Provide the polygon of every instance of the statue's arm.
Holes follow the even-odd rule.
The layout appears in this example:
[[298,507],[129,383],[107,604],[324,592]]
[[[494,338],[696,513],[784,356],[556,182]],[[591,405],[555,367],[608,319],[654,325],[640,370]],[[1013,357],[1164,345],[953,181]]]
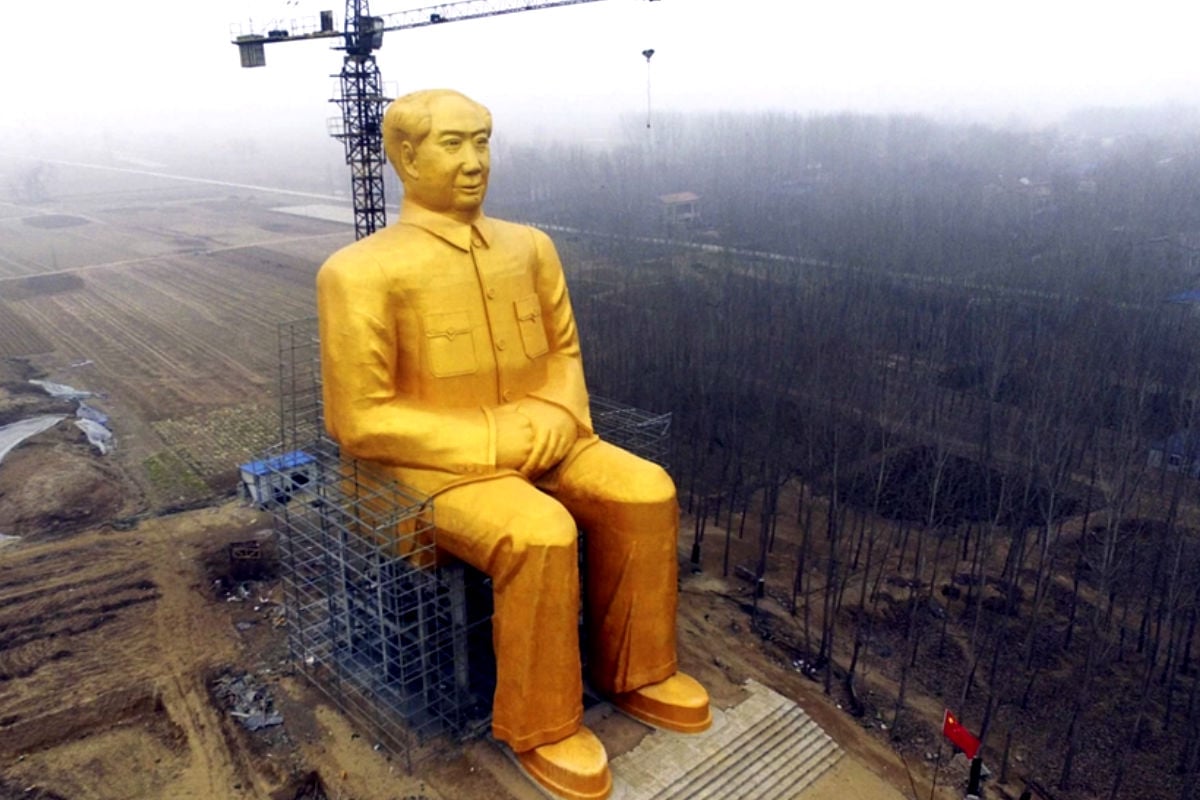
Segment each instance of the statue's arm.
[[394,302],[380,268],[372,260],[335,254],[317,274],[317,294],[325,420],[328,432],[351,456],[397,466],[431,467],[465,473],[492,471],[496,462],[494,416],[483,409],[435,409],[418,405],[398,396],[393,376],[410,366],[398,362],[403,351],[397,346]]
[[536,287],[543,315],[543,321],[549,345],[547,376],[545,384],[529,395],[559,407],[569,413],[576,423],[580,437],[593,432],[578,334],[562,267],[554,244],[544,232],[532,229],[537,253],[537,265]]

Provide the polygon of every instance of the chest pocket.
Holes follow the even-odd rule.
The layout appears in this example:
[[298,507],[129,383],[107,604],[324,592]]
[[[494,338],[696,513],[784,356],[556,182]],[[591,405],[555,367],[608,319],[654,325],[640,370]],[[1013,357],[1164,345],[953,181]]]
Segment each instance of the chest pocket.
[[430,370],[435,377],[451,377],[475,373],[478,368],[469,316],[467,311],[426,314],[424,321],[426,348]]
[[530,358],[536,358],[547,353],[549,349],[544,327],[539,297],[535,294],[531,294],[513,302],[525,353]]

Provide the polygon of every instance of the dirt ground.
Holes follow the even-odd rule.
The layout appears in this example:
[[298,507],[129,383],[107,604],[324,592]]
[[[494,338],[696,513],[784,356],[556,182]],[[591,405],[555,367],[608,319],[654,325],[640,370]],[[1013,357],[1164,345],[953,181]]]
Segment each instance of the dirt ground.
[[[258,538],[270,545],[266,517],[235,502],[169,516],[145,518],[129,531],[104,526],[69,535],[32,537],[0,548],[0,788],[0,798],[63,798],[67,800],[132,800],[136,798],[271,798],[277,800],[319,796],[379,800],[491,797],[503,800],[535,800],[539,797],[493,743],[481,739],[421,765],[410,775],[289,670],[274,579],[252,583],[251,597],[231,596],[221,573],[229,543]],[[734,587],[710,576],[685,577],[680,619],[681,663],[708,684],[718,706],[738,702],[741,682],[752,677],[799,701],[850,754],[804,795],[812,799],[909,797],[908,779],[896,755],[821,695],[820,687],[791,668],[769,643],[750,633]],[[270,694],[284,724],[250,733],[228,713],[215,687],[227,675],[251,675]],[[637,743],[639,726],[628,721],[604,734],[614,756]],[[325,795],[304,793],[319,779]],[[926,779],[917,777],[922,797],[929,796]]]

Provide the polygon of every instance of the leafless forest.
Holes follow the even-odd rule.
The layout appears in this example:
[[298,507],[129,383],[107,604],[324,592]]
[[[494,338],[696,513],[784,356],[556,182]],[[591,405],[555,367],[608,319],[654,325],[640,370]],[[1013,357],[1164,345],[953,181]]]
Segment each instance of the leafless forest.
[[[1193,798],[1200,764],[1200,546],[1197,501],[1200,318],[1185,293],[1200,282],[1200,128],[1181,116],[1093,112],[1075,116],[1054,132],[1025,133],[947,126],[916,118],[687,117],[662,124],[638,145],[610,151],[517,151],[497,203],[516,213],[602,235],[565,236],[567,246],[594,255],[572,279],[592,390],[675,415],[675,470],[685,508],[694,514],[693,562],[746,578],[794,619],[771,629],[851,710],[884,723],[898,741],[939,724],[941,705],[956,709],[985,742],[985,760],[999,772],[1029,776],[1057,797]],[[699,223],[671,226],[659,195],[688,191],[702,196]],[[603,233],[670,238],[687,246],[605,237]],[[862,691],[863,673],[888,691]]]

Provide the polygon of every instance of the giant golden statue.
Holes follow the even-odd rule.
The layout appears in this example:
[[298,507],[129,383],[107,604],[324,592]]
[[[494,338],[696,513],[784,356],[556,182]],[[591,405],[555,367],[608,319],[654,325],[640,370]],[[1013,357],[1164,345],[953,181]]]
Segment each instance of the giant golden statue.
[[512,748],[525,770],[544,786],[567,798],[606,798],[612,787],[604,746],[582,723],[582,680],[578,628],[580,593],[576,525],[584,529],[589,678],[622,711],[653,725],[681,732],[702,732],[711,722],[707,693],[694,679],[677,671],[675,638],[678,509],[674,484],[661,468],[600,440],[592,430],[578,337],[561,265],[552,241],[537,229],[488,218],[481,212],[489,175],[490,112],[458,92],[432,89],[393,101],[384,115],[384,148],[405,189],[399,222],[335,253],[321,268],[317,281],[326,424],[347,455],[383,464],[396,479],[435,497],[438,547],[491,576],[494,593],[493,635],[497,667],[492,733]]

